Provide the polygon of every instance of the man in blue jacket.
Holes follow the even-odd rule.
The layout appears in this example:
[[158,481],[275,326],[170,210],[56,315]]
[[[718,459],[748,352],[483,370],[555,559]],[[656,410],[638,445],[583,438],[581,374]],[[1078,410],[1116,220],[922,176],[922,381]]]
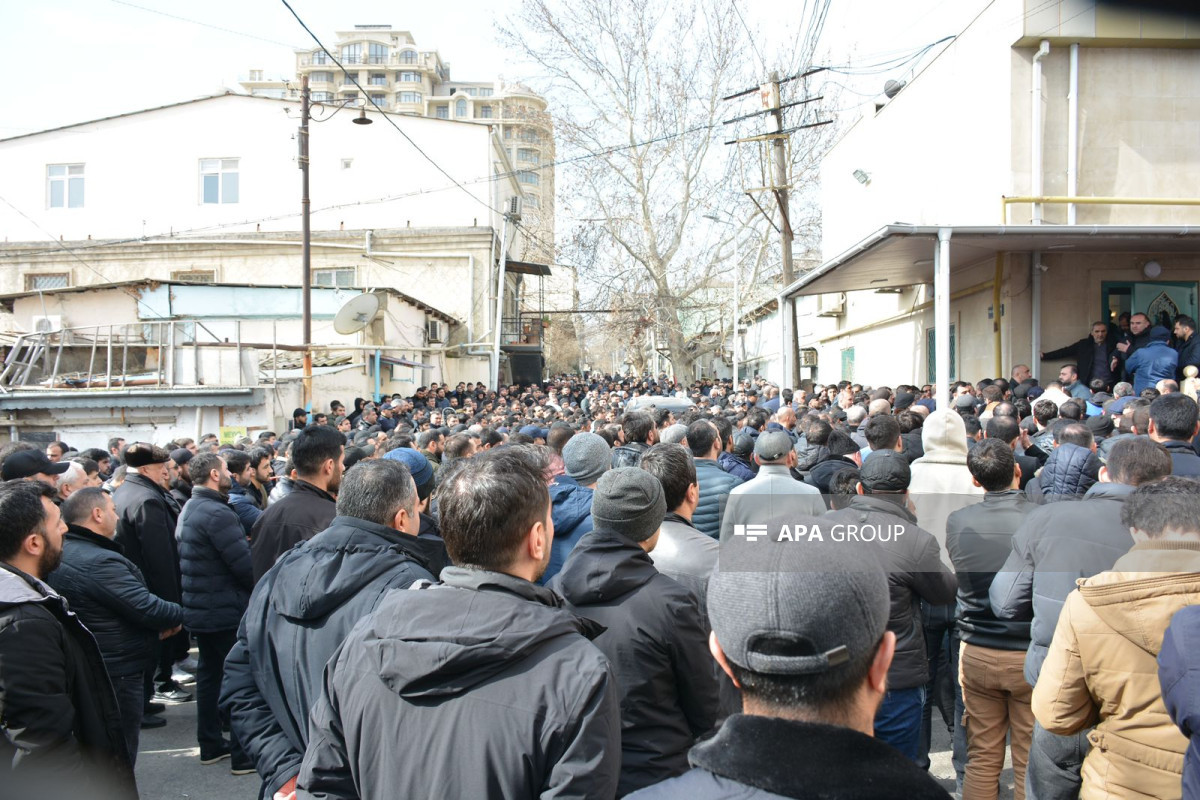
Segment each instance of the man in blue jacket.
[[594,489],[598,480],[609,468],[611,461],[611,449],[602,437],[594,433],[582,432],[571,437],[563,448],[562,453],[566,473],[559,476],[549,488],[552,518],[555,531],[550,562],[539,583],[544,585],[559,572],[576,543],[586,534],[594,530],[591,511]]
[[1149,342],[1128,356],[1125,365],[1127,373],[1133,376],[1134,393],[1139,396],[1146,388],[1154,388],[1156,383],[1161,380],[1175,380],[1180,354],[1168,344],[1170,334],[1165,327],[1156,326],[1149,330]]
[[235,641],[237,628],[254,585],[250,547],[241,524],[228,502],[228,492],[232,480],[225,462],[217,454],[200,454],[187,464],[193,485],[192,497],[180,517],[178,530],[182,579],[182,600],[187,628],[195,634],[199,648],[197,676],[197,734],[201,764],[211,764],[232,757],[231,770],[235,775],[254,771],[240,746],[235,732],[227,742],[222,736],[218,702],[224,662]]
[[398,459],[365,460],[346,473],[337,498],[337,515],[327,529],[285,553],[257,584],[226,665],[220,705],[230,712],[231,726],[262,777],[262,797],[268,800],[278,791],[292,792],[308,740],[308,710],[320,693],[322,672],[327,661],[359,619],[371,612],[390,589],[404,589],[420,579],[433,580],[432,564],[445,552],[440,540],[419,539],[418,492],[408,468]]
[[699,501],[691,523],[700,531],[713,538],[719,538],[721,517],[730,490],[744,483],[741,479],[721,469],[716,459],[721,451],[721,438],[714,424],[706,420],[697,420],[689,426],[686,439],[694,458],[699,490]]

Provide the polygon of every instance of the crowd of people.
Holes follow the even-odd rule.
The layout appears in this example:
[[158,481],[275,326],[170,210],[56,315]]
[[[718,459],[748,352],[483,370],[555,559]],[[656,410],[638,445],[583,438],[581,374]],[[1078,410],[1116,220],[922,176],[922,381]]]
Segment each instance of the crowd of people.
[[[265,798],[517,798],[948,797],[929,771],[933,728],[951,731],[957,795],[995,799],[1009,752],[1016,798],[1200,797],[1200,676],[1200,426],[1193,374],[1159,375],[1158,332],[1121,349],[1103,324],[1071,348],[1057,380],[1042,387],[1021,364],[1006,378],[954,383],[941,409],[930,385],[776,387],[763,380],[674,382],[665,376],[562,376],[536,386],[437,385],[312,414],[298,408],[286,429],[223,445],[213,435],[161,444],[112,438],[106,450],[10,443],[0,451],[0,783],[20,797],[135,797],[140,730],[165,724],[164,704],[195,703],[198,758],[262,780],[245,793]],[[766,520],[808,531],[834,527],[901,534],[796,545],[772,536]],[[752,549],[748,522],[764,523],[766,547]]]

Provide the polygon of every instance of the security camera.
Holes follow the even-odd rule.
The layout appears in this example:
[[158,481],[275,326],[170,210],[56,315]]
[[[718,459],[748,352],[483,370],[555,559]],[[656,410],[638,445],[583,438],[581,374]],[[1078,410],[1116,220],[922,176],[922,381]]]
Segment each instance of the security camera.
[[1048,266],[1042,263],[1037,263],[1037,269],[1044,273],[1048,272]]

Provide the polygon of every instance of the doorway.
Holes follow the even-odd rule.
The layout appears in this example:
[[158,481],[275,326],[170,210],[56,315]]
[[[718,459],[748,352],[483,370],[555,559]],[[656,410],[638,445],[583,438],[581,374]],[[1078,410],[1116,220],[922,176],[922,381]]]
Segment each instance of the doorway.
[[1195,319],[1197,314],[1197,282],[1143,281],[1139,282],[1105,281],[1102,285],[1102,317],[1115,326],[1122,313],[1146,313],[1155,325],[1161,325],[1171,332],[1175,315],[1184,314]]

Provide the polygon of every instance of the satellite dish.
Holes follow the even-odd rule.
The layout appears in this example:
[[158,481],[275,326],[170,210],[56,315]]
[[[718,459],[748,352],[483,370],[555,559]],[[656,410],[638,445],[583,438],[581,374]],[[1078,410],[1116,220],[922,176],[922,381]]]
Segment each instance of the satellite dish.
[[345,335],[357,332],[369,325],[380,309],[380,299],[378,295],[373,293],[362,293],[352,298],[341,307],[334,318],[334,328],[337,333]]
[[885,84],[883,91],[888,100],[894,98],[906,85],[906,81],[888,80]]

